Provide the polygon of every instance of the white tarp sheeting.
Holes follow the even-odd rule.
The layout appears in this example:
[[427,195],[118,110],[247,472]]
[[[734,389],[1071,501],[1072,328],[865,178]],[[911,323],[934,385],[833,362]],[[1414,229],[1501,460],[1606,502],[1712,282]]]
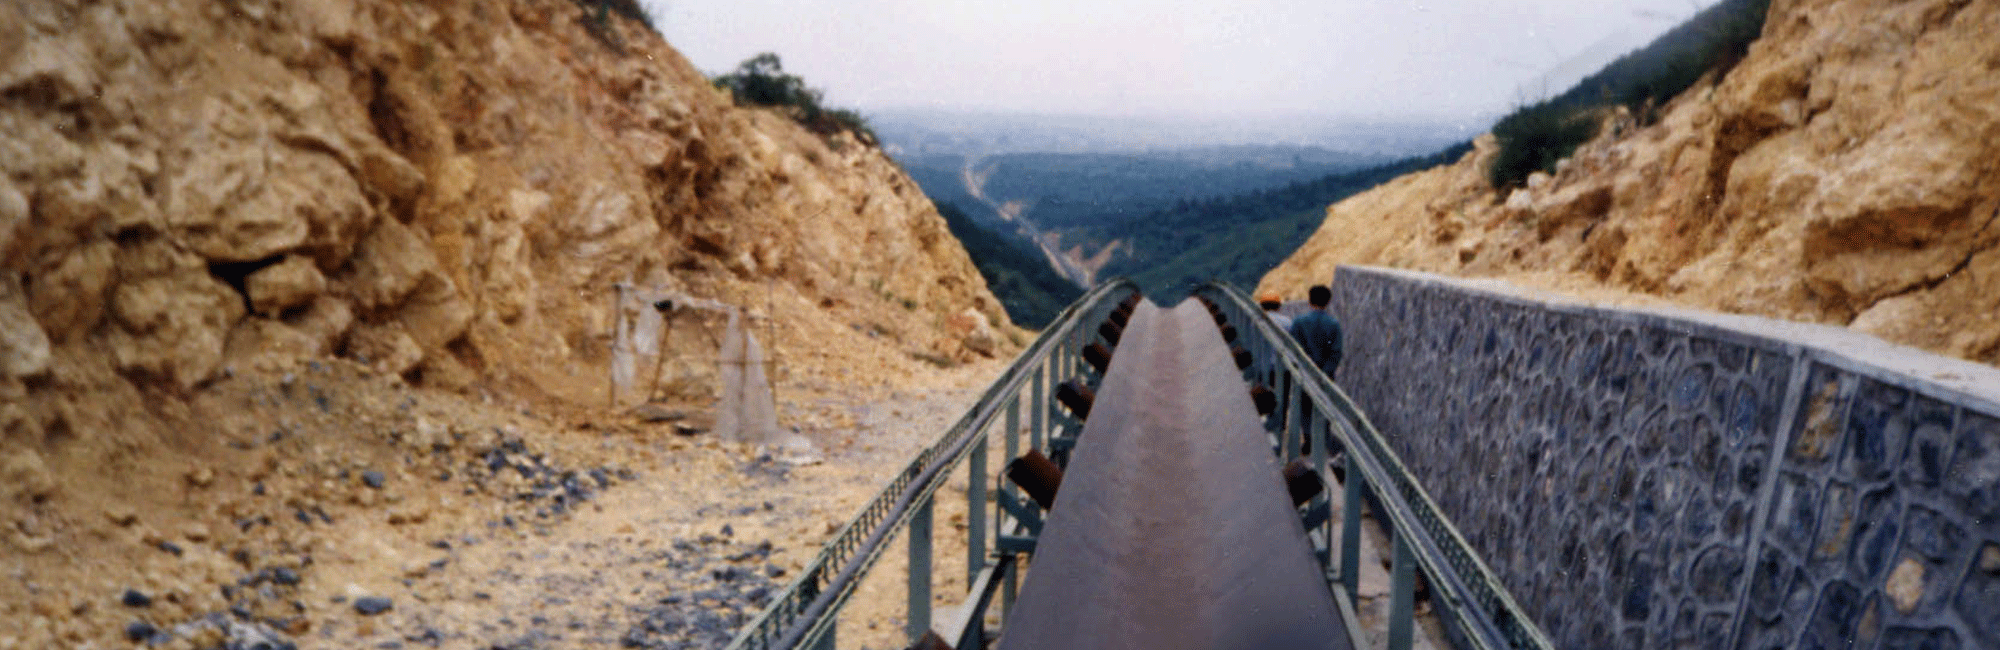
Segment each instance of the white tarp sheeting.
[[721,394],[717,409],[715,431],[721,439],[756,444],[772,444],[780,441],[772,391],[765,371],[763,351],[754,336],[742,324],[740,311],[731,310],[725,335],[721,344],[720,360]]

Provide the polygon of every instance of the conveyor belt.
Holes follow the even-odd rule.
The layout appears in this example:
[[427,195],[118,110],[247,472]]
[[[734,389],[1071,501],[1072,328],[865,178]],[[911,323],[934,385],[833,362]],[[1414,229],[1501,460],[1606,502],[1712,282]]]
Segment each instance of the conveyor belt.
[[1144,302],[1133,317],[1099,390],[1042,534],[1018,602],[1002,632],[1002,650],[1065,648],[1348,648],[1348,636],[1282,480],[1280,468],[1241,377],[1209,313],[1192,300],[1166,311]]

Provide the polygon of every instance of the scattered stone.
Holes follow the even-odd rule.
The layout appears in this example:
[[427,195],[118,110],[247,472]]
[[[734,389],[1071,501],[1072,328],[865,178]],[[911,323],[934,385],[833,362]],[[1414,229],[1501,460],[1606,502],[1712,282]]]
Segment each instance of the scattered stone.
[[279,585],[286,586],[298,585],[301,579],[294,569],[287,567],[280,566],[271,568],[269,575],[272,582]]
[[145,621],[134,621],[126,626],[125,631],[125,635],[128,640],[134,642],[143,642],[149,640],[158,633],[158,629],[150,623]]
[[368,487],[374,489],[379,489],[383,487],[386,479],[382,472],[374,470],[370,470],[362,472],[362,479],[364,484]]
[[172,542],[163,540],[157,543],[156,547],[161,550],[177,557],[183,556],[184,550],[178,545]]
[[390,598],[369,596],[359,598],[354,601],[354,609],[359,613],[365,616],[374,616],[393,609],[393,602]]
[[643,422],[651,423],[680,421],[688,418],[688,412],[676,409],[670,409],[655,403],[650,402],[636,406],[632,410],[632,414]]
[[128,607],[149,607],[152,603],[152,598],[145,594],[134,589],[128,589],[123,594],[121,598],[122,604]]
[[1905,614],[1911,613],[1915,608],[1924,591],[1924,579],[1925,569],[1923,564],[1912,558],[1904,558],[1891,573],[1885,582],[1884,589],[1897,610]]
[[256,312],[269,316],[277,315],[284,310],[305,304],[326,290],[327,280],[308,257],[293,255],[278,263],[270,265],[251,273],[245,280],[245,289]]
[[774,550],[773,546],[768,540],[759,543],[758,546],[727,557],[730,562],[735,562],[739,563],[767,558]]
[[137,522],[137,513],[130,505],[113,505],[106,509],[104,513],[108,521],[120,527],[128,527]]

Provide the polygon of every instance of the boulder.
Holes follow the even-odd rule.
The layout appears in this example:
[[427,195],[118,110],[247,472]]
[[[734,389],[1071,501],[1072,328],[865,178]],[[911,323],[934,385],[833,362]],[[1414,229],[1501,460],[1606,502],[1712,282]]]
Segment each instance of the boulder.
[[105,314],[108,291],[117,276],[116,256],[117,246],[107,241],[99,241],[49,256],[52,260],[37,270],[28,286],[28,307],[38,321],[61,342],[90,330]]
[[229,332],[245,313],[242,297],[230,287],[202,271],[186,271],[122,283],[113,291],[112,310],[120,327],[111,332],[111,348],[117,366],[125,372],[163,381],[185,390],[210,377],[220,364]]
[[19,377],[37,375],[47,370],[51,360],[50,342],[46,334],[23,303],[21,293],[8,282],[0,292],[0,377]]
[[288,256],[284,260],[253,272],[245,279],[246,289],[252,306],[258,314],[269,316],[276,315],[285,310],[305,304],[317,297],[326,290],[326,279],[310,259],[299,256]]
[[178,239],[209,260],[246,263],[302,248],[318,252],[329,267],[340,263],[355,234],[375,215],[350,171],[329,152],[288,147],[271,136],[271,119],[252,108],[259,98],[232,94],[209,98],[180,120],[188,123],[166,156],[170,172],[164,182],[166,199],[165,222]]
[[412,228],[394,220],[382,220],[358,243],[352,263],[353,272],[347,279],[347,289],[358,306],[365,312],[376,313],[393,311],[430,274],[436,273],[437,261],[429,247]]
[[1001,336],[991,325],[986,316],[975,309],[969,307],[948,318],[946,324],[948,330],[960,343],[967,350],[989,358],[996,356],[1000,345]]
[[376,326],[358,326],[346,337],[345,350],[348,356],[384,374],[401,375],[416,367],[424,359],[424,349],[398,325]]

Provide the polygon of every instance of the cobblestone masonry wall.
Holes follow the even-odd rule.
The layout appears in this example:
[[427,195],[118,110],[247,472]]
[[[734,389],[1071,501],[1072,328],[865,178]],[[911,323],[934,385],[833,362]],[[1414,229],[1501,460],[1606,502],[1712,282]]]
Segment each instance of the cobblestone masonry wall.
[[1348,356],[1336,379],[1356,398],[1430,492],[1561,648],[2000,648],[2000,370],[1894,347],[1841,329],[1706,313],[1592,307],[1497,285],[1380,269],[1344,267],[1336,274],[1334,311],[1347,328]]

